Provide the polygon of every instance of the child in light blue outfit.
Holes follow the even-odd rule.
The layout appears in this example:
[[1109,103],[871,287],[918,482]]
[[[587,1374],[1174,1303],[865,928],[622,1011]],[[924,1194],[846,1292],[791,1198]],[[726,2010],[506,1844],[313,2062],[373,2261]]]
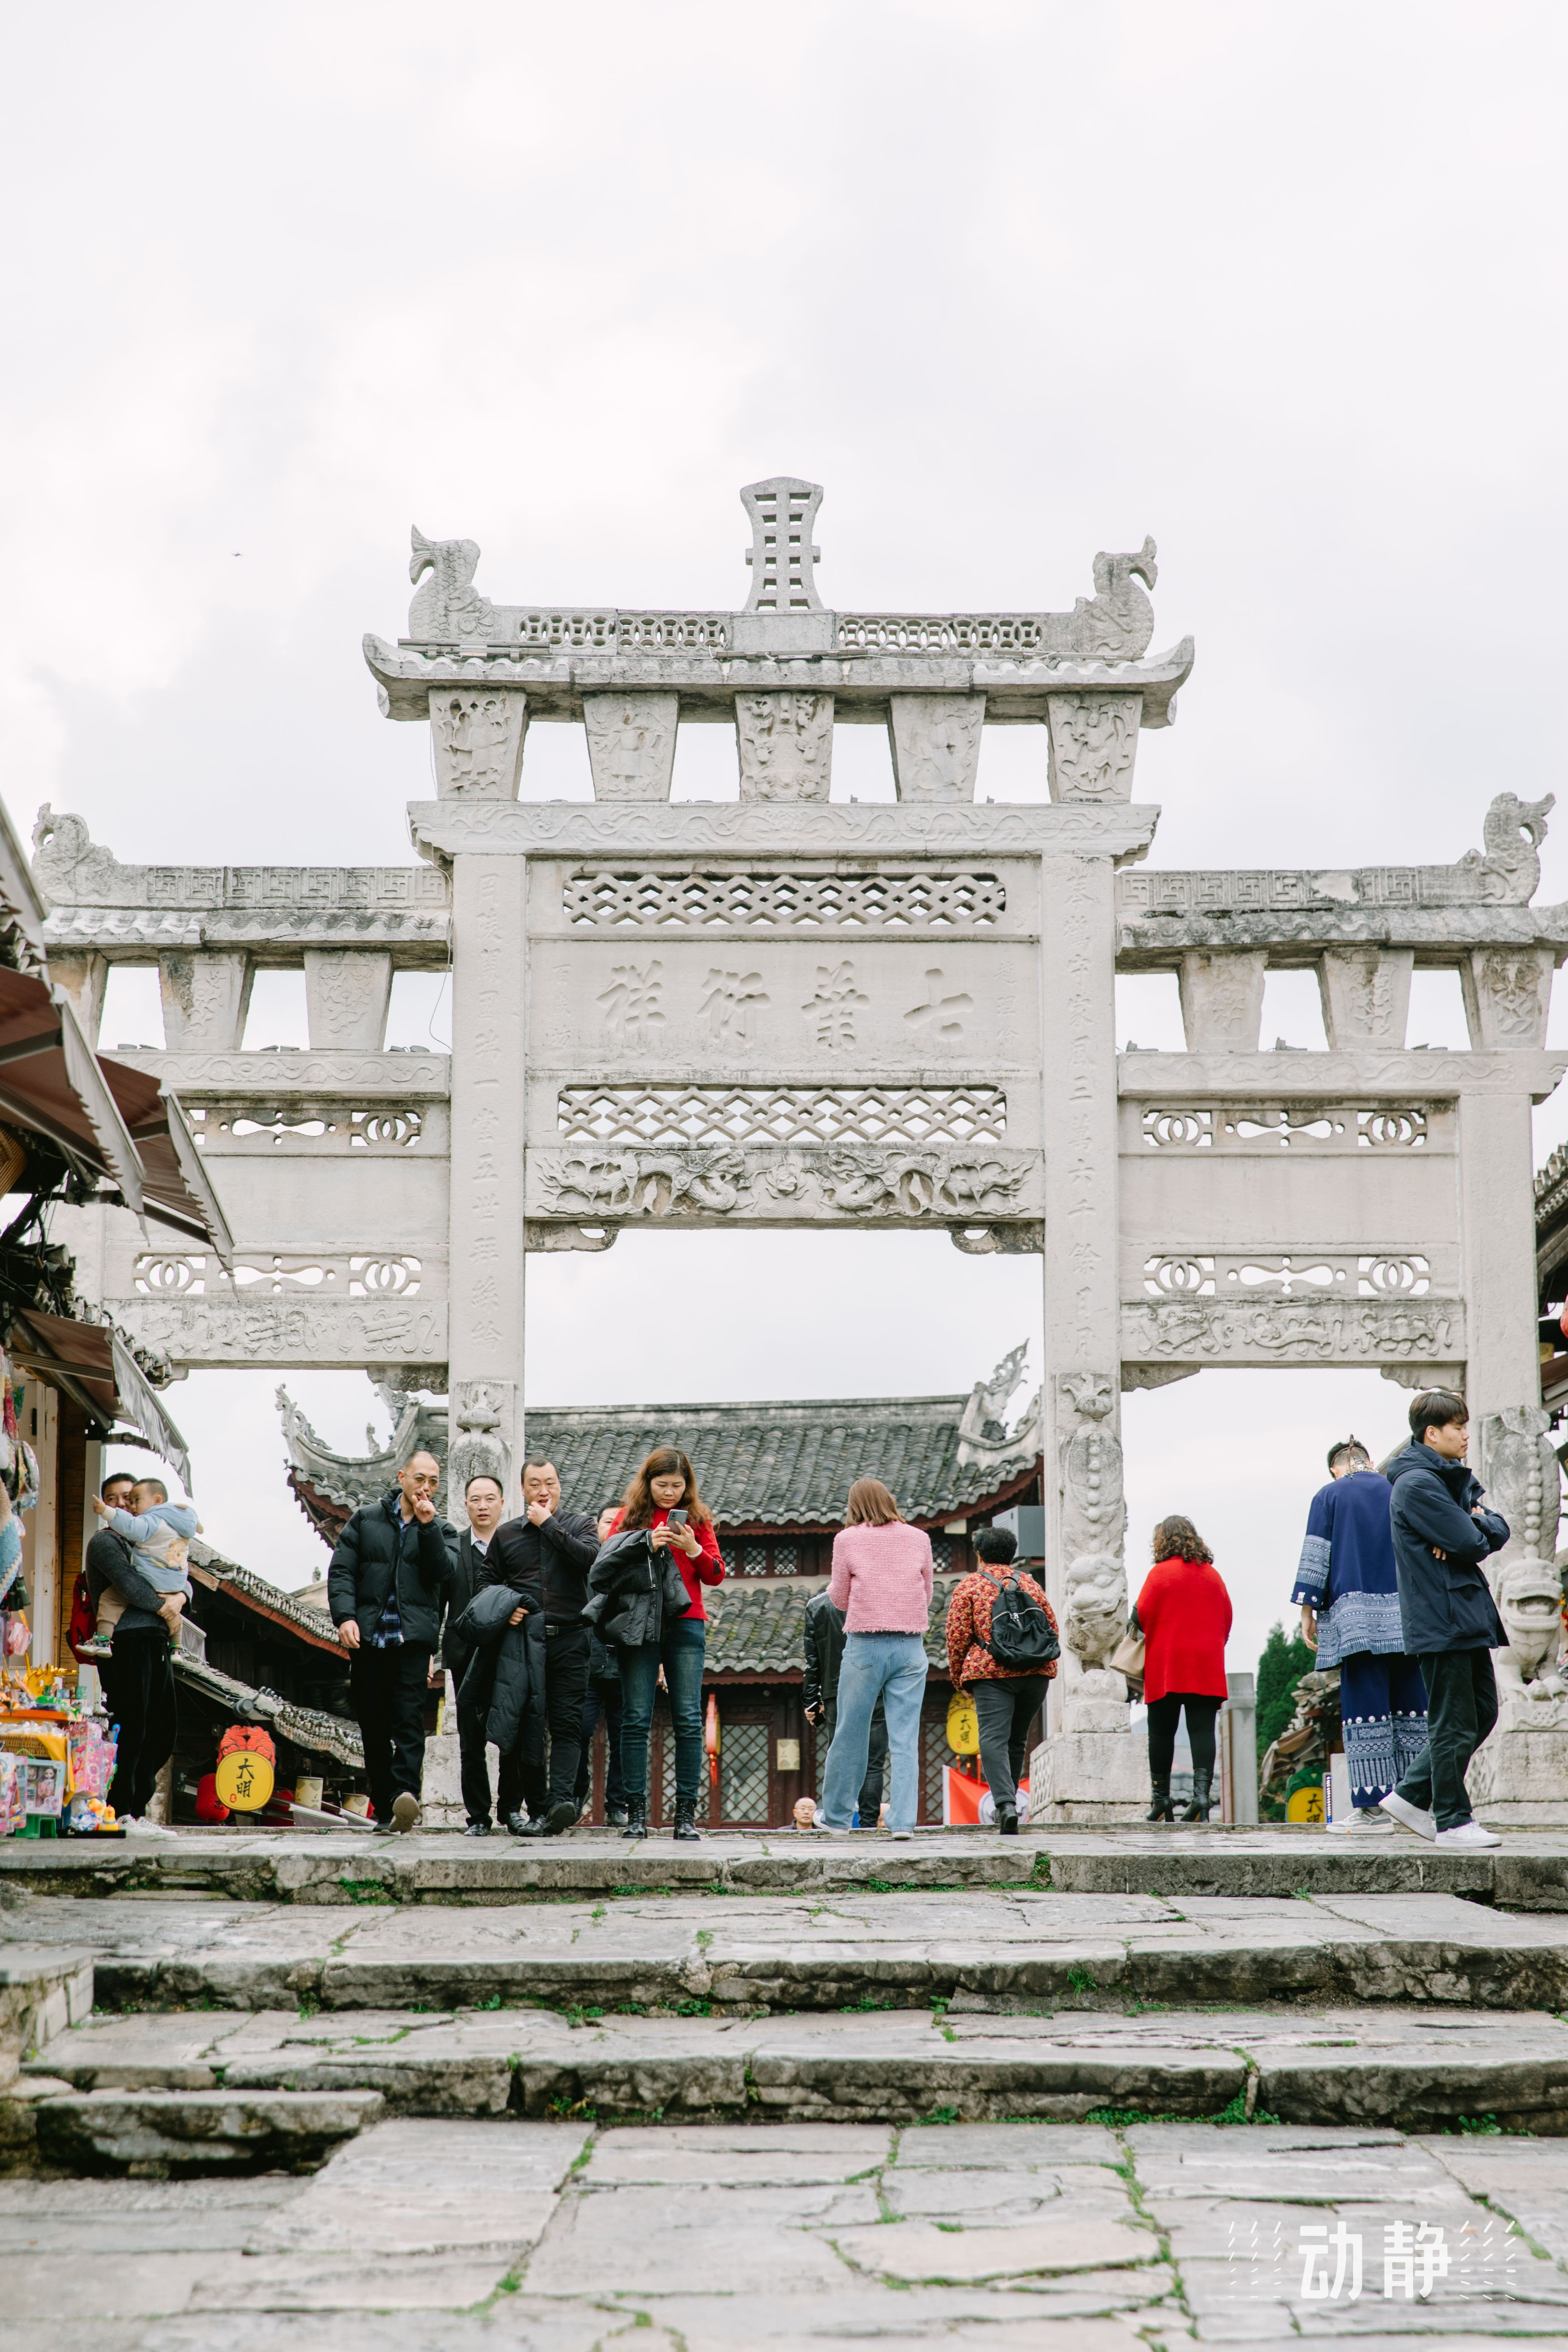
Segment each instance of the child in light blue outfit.
[[192,1589],[186,1565],[190,1538],[200,1531],[195,1509],[188,1504],[171,1504],[161,1480],[144,1480],[136,1485],[132,1500],[144,1507],[137,1513],[106,1507],[97,1496],[93,1502],[106,1527],[133,1544],[137,1568],[158,1591],[190,1600]]

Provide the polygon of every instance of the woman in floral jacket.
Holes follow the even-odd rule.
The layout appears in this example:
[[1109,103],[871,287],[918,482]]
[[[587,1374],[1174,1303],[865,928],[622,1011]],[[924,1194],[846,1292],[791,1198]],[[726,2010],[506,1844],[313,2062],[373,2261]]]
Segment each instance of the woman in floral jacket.
[[997,1829],[1001,1834],[1017,1834],[1017,1780],[1023,1766],[1029,1727],[1045,1699],[1047,1685],[1058,1671],[1054,1660],[1037,1675],[1009,1674],[994,1657],[989,1647],[993,1602],[1011,1578],[1039,1606],[1055,1632],[1056,1621],[1043,1589],[1025,1570],[1013,1569],[1016,1538],[1005,1528],[989,1527],[977,1534],[974,1546],[980,1566],[957,1584],[948,1602],[945,1634],[950,1673],[954,1688],[968,1687],[976,1707],[983,1772],[994,1801]]

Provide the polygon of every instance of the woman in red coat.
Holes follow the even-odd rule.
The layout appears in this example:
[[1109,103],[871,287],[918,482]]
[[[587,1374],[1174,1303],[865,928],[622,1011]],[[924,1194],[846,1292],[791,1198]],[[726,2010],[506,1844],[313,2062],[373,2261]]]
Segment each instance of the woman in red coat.
[[1183,1819],[1205,1822],[1209,1814],[1215,1749],[1215,1719],[1226,1694],[1225,1649],[1233,1617],[1230,1598],[1207,1548],[1187,1517],[1167,1517],[1155,1528],[1152,1539],[1153,1563],[1137,1601],[1137,1618],[1145,1640],[1145,1692],[1152,1795],[1151,1822],[1173,1821],[1170,1786],[1176,1727],[1184,1708],[1193,1762],[1194,1795]]

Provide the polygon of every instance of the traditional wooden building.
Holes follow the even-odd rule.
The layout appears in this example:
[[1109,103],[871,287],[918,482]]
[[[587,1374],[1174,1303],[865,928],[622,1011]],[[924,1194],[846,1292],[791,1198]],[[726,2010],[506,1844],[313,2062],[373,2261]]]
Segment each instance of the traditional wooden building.
[[[785,1822],[798,1796],[819,1790],[822,1755],[802,1712],[803,1622],[806,1601],[825,1585],[849,1484],[867,1472],[884,1479],[909,1518],[930,1531],[938,1571],[927,1646],[932,1665],[922,1724],[921,1819],[941,1820],[949,1686],[942,1631],[948,1591],[973,1561],[972,1536],[1002,1511],[1039,1500],[1039,1445],[1035,1405],[1009,1430],[1006,1411],[1021,1379],[1022,1348],[964,1396],[540,1409],[528,1413],[527,1450],[554,1462],[570,1506],[594,1514],[619,1496],[637,1465],[654,1445],[678,1444],[692,1457],[730,1573],[726,1584],[709,1596],[708,1685],[716,1693],[721,1739],[710,1821],[752,1825]],[[290,1484],[313,1525],[330,1544],[353,1508],[393,1486],[397,1463],[422,1445],[447,1469],[446,1406],[384,1391],[396,1427],[385,1449],[352,1457],[329,1450],[280,1390]],[[673,1813],[673,1748],[663,1712],[656,1719],[651,1791],[656,1823]],[[595,1775],[595,1811],[603,1809],[603,1728]]]

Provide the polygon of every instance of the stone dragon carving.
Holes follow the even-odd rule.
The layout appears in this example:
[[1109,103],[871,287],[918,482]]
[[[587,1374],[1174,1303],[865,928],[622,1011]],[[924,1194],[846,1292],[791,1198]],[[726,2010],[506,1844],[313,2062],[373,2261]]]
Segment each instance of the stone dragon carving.
[[472,540],[431,541],[415,526],[411,530],[410,579],[416,586],[408,614],[408,637],[421,643],[491,635],[495,619],[494,604],[472,588],[481,550]]
[[1534,802],[1522,802],[1510,791],[1494,797],[1483,821],[1484,852],[1468,851],[1458,861],[1460,867],[1478,876],[1483,899],[1492,903],[1529,903],[1541,879],[1539,851],[1547,833],[1547,816],[1555,804],[1553,793]]

